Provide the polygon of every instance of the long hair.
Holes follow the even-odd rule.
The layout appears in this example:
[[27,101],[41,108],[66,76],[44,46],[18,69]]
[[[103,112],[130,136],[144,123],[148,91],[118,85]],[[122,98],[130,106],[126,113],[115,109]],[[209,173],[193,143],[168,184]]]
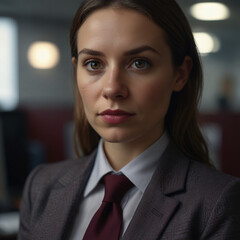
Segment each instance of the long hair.
[[[193,65],[189,78],[183,89],[179,92],[173,92],[170,102],[169,108],[165,118],[165,126],[171,138],[184,154],[195,160],[209,164],[209,157],[207,145],[201,133],[198,123],[198,104],[202,91],[203,84],[202,73],[202,69],[197,49],[190,26],[182,10],[174,0],[85,0],[77,11],[72,23],[70,34],[71,55],[77,59],[77,36],[78,30],[90,14],[99,9],[110,7],[117,8],[125,8],[134,10],[148,17],[162,29],[164,30],[166,41],[170,48],[172,57],[172,62],[174,67],[180,67],[186,56],[192,57]],[[89,154],[96,146],[99,139],[98,135],[89,124],[85,116],[80,95],[77,89],[76,78],[76,71],[75,73],[76,95],[75,126],[75,150],[79,156],[79,150],[78,145],[80,145],[83,154]]]

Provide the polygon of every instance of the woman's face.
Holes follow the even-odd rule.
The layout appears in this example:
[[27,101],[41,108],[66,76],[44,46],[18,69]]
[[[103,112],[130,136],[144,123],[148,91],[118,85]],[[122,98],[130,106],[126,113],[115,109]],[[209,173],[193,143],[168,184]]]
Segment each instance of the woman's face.
[[78,60],[73,59],[73,63],[76,67],[78,88],[81,96],[86,116],[91,125],[100,136],[107,142],[122,143],[140,143],[150,144],[162,135],[164,125],[164,120],[169,104],[172,92],[181,90],[186,82],[186,77],[184,77],[184,66],[177,69],[173,68],[170,49],[165,40],[163,31],[160,27],[143,15],[133,10],[107,8],[93,12],[86,20],[80,28],[77,36]]

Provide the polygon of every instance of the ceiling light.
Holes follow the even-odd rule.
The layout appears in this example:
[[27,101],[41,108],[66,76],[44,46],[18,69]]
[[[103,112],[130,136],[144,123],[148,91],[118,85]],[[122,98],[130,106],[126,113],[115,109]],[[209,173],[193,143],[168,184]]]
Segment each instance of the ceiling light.
[[29,47],[28,54],[28,58],[29,62],[34,68],[43,69],[49,69],[54,67],[58,64],[60,57],[59,50],[56,45],[50,42],[35,42]]
[[227,6],[221,3],[215,2],[206,2],[204,3],[198,3],[193,5],[190,9],[190,11],[193,17],[200,20],[210,21],[223,20],[229,18],[230,14],[230,12]]
[[195,32],[197,33],[193,33],[196,44],[200,53],[204,55],[212,52],[217,52],[220,48],[220,43],[218,39],[214,36],[205,32]]

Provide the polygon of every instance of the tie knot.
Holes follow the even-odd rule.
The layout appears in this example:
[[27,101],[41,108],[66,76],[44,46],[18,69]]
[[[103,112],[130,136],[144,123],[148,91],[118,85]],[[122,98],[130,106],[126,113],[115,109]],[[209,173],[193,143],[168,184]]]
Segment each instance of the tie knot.
[[127,191],[128,190],[134,185],[132,183],[126,176],[122,175],[116,175],[106,174],[103,179],[105,186],[105,195],[103,201],[108,202],[120,202]]

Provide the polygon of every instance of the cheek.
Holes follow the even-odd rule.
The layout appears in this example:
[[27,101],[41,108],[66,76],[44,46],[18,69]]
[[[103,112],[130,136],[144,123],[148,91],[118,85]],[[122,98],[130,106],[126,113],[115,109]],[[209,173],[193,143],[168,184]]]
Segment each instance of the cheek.
[[79,86],[78,85],[78,89],[81,97],[84,102],[84,98],[85,99],[89,96],[88,91],[85,87]]
[[139,101],[141,100],[145,106],[151,108],[152,110],[155,109],[159,112],[159,108],[164,109],[168,107],[172,92],[171,82],[169,81],[162,81],[159,79],[155,81],[154,81],[150,84],[145,84],[147,85],[143,86],[141,90],[137,92],[137,93],[139,97]]
[[80,68],[81,69],[78,69],[77,81],[78,89],[83,101],[94,98],[98,97],[101,92],[101,81],[97,81],[99,80],[95,78],[97,77],[90,76],[83,71],[86,71]]
[[78,81],[78,88],[82,101],[85,113],[88,119],[91,115],[96,112],[97,108],[97,107],[99,103],[98,98],[99,100],[99,95],[101,94],[101,90],[99,88],[99,84],[95,82],[95,83],[88,84],[90,83],[79,83]]
[[89,93],[89,89],[87,87],[83,87],[78,85],[79,91],[81,97],[83,109],[85,114],[85,116],[90,124],[91,124],[92,120],[91,122],[92,117],[92,113],[94,110],[94,102],[95,102],[93,98],[91,93]]
[[93,83],[92,85],[88,77],[80,71],[79,72],[77,79],[78,89],[81,97],[84,104],[88,104],[89,100],[91,103],[91,98],[93,98],[95,88]]
[[90,108],[92,101],[93,103],[92,97],[93,99],[93,93],[91,93],[91,88],[89,88],[85,85],[81,84],[78,83],[78,90],[80,94],[85,111],[85,113],[87,109]]

